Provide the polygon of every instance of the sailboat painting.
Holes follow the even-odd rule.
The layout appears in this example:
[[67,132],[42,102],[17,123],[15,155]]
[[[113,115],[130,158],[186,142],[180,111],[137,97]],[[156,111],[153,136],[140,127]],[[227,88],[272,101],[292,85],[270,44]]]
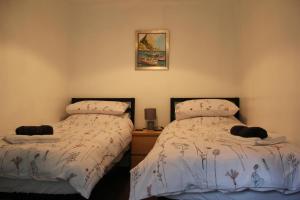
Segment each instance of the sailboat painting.
[[146,30],[142,31],[137,31],[136,34],[136,70],[168,70],[169,60],[169,32],[166,30]]

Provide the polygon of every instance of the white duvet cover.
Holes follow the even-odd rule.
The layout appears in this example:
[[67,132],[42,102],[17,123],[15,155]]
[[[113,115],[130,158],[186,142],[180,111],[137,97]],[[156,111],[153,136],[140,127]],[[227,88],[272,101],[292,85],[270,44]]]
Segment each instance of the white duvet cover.
[[20,179],[30,179],[46,181],[57,181],[62,180],[66,181],[77,191],[86,198],[88,198],[94,186],[105,173],[107,169],[118,155],[127,147],[131,140],[131,134],[133,127],[132,123],[128,117],[121,117],[109,115],[93,114],[79,114],[72,115],[65,120],[53,125],[55,135],[60,137],[60,141],[55,143],[39,143],[17,144],[9,144],[1,140],[0,145],[0,177]]
[[165,128],[159,137],[154,147],[143,161],[131,170],[131,185],[130,200],[137,200],[152,196],[167,196],[180,197],[180,194],[190,194],[194,196],[196,194],[214,191],[226,192],[237,192],[249,189],[255,191],[276,191],[286,194],[298,192],[300,189],[300,175],[299,171],[300,149],[288,143],[284,143],[265,146],[254,146],[254,138],[243,138],[231,135],[229,130],[232,126],[242,124],[233,117],[199,117],[196,118],[174,121]]

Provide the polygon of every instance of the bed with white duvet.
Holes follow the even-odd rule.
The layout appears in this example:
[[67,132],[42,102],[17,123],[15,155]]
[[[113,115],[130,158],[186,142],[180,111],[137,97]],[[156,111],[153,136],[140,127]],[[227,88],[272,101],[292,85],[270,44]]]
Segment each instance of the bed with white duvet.
[[230,106],[226,106],[226,103],[221,106],[213,103],[205,102],[201,104],[197,101],[197,105],[204,116],[195,116],[199,110],[195,109],[195,105],[184,108],[180,108],[180,103],[176,108],[177,111],[188,110],[188,112],[177,112],[177,117],[181,120],[176,120],[170,123],[162,132],[153,148],[144,160],[131,170],[131,187],[130,200],[137,200],[147,198],[153,196],[160,196],[167,197],[171,199],[218,199],[222,200],[237,199],[284,199],[300,199],[300,173],[299,169],[300,155],[300,149],[286,142],[279,143],[271,145],[257,145],[255,138],[244,138],[231,135],[229,131],[232,126],[241,124],[242,123],[233,116],[237,111],[231,110]]
[[[131,140],[131,133],[133,128],[133,124],[127,114],[116,115],[91,112],[85,112],[80,109],[82,113],[74,112],[66,119],[52,125],[54,129],[54,136],[59,138],[59,141],[50,143],[38,143],[10,144],[0,139],[0,192],[23,192],[46,193],[70,193],[79,192],[83,197],[88,198],[94,186],[122,155],[127,150]],[[53,186],[57,185],[56,189],[48,190],[50,187],[42,188],[33,188],[39,185],[43,185],[43,182]],[[17,185],[18,181],[25,186],[20,188],[13,188]],[[95,108],[91,104],[89,109]]]

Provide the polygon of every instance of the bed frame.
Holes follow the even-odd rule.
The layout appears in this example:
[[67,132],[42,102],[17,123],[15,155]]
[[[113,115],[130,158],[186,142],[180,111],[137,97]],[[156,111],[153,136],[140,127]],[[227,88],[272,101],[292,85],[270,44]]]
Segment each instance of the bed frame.
[[75,103],[77,102],[90,100],[97,101],[116,101],[125,102],[129,104],[129,106],[126,112],[129,113],[131,119],[134,125],[135,117],[135,98],[72,98],[71,101],[71,103]]
[[[237,97],[219,97],[200,97],[182,98],[176,98],[172,97],[170,100],[170,120],[171,122],[175,120],[175,108],[176,104],[181,102],[189,100],[202,99],[222,99],[227,100],[233,102],[238,108],[240,104],[240,99]],[[235,115],[236,118],[239,119],[240,119],[240,117],[239,110]]]

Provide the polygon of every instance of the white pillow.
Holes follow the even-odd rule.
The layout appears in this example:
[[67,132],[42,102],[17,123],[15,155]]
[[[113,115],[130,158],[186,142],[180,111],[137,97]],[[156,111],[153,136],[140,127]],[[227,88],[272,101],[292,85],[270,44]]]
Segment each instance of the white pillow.
[[233,103],[227,100],[219,99],[197,99],[195,100],[190,100],[186,101],[176,104],[175,111],[177,121],[178,120],[195,117],[202,116],[212,117],[219,116],[232,116],[238,112],[239,108]]
[[128,107],[128,103],[115,101],[81,101],[68,105],[66,108],[66,112],[69,114],[101,114],[116,115],[120,115],[124,113]]

